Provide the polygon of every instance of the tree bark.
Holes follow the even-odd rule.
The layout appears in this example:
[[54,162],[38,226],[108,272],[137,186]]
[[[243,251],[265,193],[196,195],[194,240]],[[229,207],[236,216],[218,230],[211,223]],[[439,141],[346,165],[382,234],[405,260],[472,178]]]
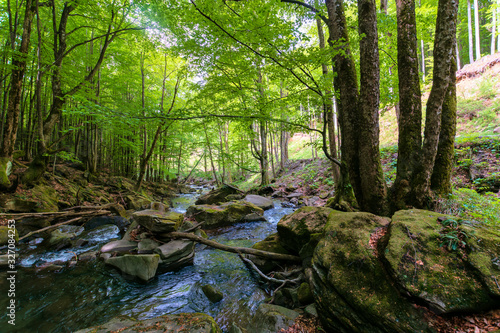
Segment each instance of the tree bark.
[[453,0],[439,0],[435,35],[434,52],[433,85],[427,103],[425,128],[422,157],[413,181],[412,192],[413,204],[418,207],[426,207],[428,199],[430,195],[430,180],[434,166],[435,159],[437,152],[441,127],[442,109],[443,104],[450,82],[450,69],[455,56],[454,52],[456,40],[456,24],[458,12],[458,2]]
[[392,210],[403,209],[409,200],[409,196],[413,174],[420,161],[422,140],[421,135],[422,110],[421,105],[421,95],[419,79],[417,37],[415,11],[415,4],[414,0],[396,0],[397,14],[397,31],[399,94],[399,105],[400,109],[399,124],[398,151],[397,169],[396,178],[392,190]]
[[468,29],[468,34],[469,54],[469,64],[473,63],[474,62],[473,47],[474,49],[473,42],[473,35],[472,24],[471,5],[470,0],[467,0]]
[[475,31],[475,37],[476,57],[476,61],[480,59],[481,57],[480,38],[479,14],[479,9],[478,0],[474,0],[474,11]]

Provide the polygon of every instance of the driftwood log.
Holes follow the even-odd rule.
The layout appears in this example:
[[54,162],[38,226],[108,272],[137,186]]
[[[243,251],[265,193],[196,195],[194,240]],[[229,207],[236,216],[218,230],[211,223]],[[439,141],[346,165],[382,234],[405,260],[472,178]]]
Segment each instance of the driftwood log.
[[300,262],[302,261],[300,257],[292,255],[275,253],[271,252],[264,251],[251,248],[239,247],[235,247],[226,245],[210,240],[204,238],[190,233],[178,232],[170,232],[170,233],[163,235],[169,238],[178,239],[186,239],[190,240],[221,250],[234,253],[241,254],[241,253],[254,255],[257,256],[273,260],[280,260],[296,262]]

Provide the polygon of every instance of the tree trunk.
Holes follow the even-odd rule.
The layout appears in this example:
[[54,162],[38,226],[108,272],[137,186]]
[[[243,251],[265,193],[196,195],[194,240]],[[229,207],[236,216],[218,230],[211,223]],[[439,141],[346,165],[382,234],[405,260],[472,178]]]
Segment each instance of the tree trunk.
[[396,178],[392,190],[392,198],[393,210],[402,209],[406,207],[406,203],[410,200],[409,196],[413,172],[420,162],[421,150],[421,127],[422,117],[420,84],[419,82],[417,37],[414,0],[396,0],[397,14],[397,25],[398,64],[400,120],[399,125],[398,150],[397,171]]
[[473,35],[472,24],[471,5],[470,0],[467,0],[468,29],[468,34],[469,54],[469,64],[473,63],[474,62],[473,49]]
[[480,59],[481,57],[480,38],[479,14],[479,9],[478,0],[474,0],[474,7],[475,35],[476,58],[476,61]]
[[458,2],[451,0],[439,0],[435,35],[434,48],[433,85],[427,103],[425,129],[422,157],[413,181],[412,192],[413,204],[417,207],[427,207],[428,201],[430,194],[430,180],[434,166],[435,159],[437,152],[441,127],[442,109],[443,104],[450,82],[450,69],[455,57],[456,29],[456,24],[458,12]]
[[12,71],[8,105],[6,117],[4,125],[2,145],[0,152],[0,190],[7,188],[10,184],[8,177],[9,163],[11,163],[14,147],[16,141],[21,105],[24,75],[26,68],[26,56],[28,53],[31,34],[31,30],[34,13],[32,9],[32,0],[27,0],[23,25],[23,30],[21,44],[19,48],[20,55],[14,55],[12,61]]
[[[439,137],[438,149],[436,158],[431,179],[431,189],[438,195],[447,195],[452,193],[451,177],[454,159],[454,145],[456,132],[457,116],[456,83],[456,71],[457,67],[452,57],[452,62],[450,68],[450,81],[443,105],[441,119],[441,129]],[[454,54],[458,59],[458,52]]]
[[496,46],[496,27],[497,29],[496,22],[496,9],[493,5],[492,7],[492,26],[491,45],[491,54],[492,56],[495,52]]

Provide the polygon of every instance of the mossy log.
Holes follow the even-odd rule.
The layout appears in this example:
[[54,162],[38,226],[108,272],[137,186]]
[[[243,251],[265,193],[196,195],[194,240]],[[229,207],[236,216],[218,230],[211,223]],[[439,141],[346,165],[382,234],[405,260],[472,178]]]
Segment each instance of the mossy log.
[[163,236],[176,239],[178,238],[191,240],[217,249],[229,252],[241,254],[241,253],[253,255],[270,259],[275,260],[280,260],[296,262],[301,262],[301,258],[297,256],[292,255],[269,252],[264,251],[251,248],[239,247],[235,247],[226,245],[210,240],[204,238],[190,233],[176,232],[171,232]]

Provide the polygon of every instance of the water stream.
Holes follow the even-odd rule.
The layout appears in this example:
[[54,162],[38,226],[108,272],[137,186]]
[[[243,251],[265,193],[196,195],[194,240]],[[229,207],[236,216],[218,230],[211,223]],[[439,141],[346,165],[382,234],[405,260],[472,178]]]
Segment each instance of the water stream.
[[[16,279],[16,327],[8,327],[5,310],[0,313],[0,332],[70,332],[104,323],[119,315],[124,315],[139,319],[145,319],[165,314],[187,312],[202,312],[213,316],[224,331],[228,330],[233,323],[241,327],[247,327],[257,307],[266,297],[265,286],[241,261],[235,254],[212,249],[202,245],[197,245],[194,264],[177,271],[159,275],[146,285],[127,280],[119,273],[98,261],[86,264],[82,263],[71,269],[65,269],[60,274],[36,268],[58,260],[68,260],[73,255],[97,249],[108,241],[119,237],[118,229],[111,227],[87,236],[90,242],[85,247],[46,253],[22,255]],[[211,239],[230,245],[239,246],[250,246],[276,231],[276,225],[283,215],[291,213],[294,209],[281,207],[280,201],[275,201],[275,208],[264,212],[268,222],[241,223],[227,228],[216,235],[210,235]],[[201,285],[214,284],[225,294],[223,300],[214,304],[209,301],[201,291]],[[185,194],[173,199],[175,211],[184,213],[189,206],[193,204],[198,194]],[[6,272],[0,272],[0,290],[7,290]],[[6,309],[8,299],[2,295],[0,299],[0,308]],[[35,241],[31,246],[36,249]]]

